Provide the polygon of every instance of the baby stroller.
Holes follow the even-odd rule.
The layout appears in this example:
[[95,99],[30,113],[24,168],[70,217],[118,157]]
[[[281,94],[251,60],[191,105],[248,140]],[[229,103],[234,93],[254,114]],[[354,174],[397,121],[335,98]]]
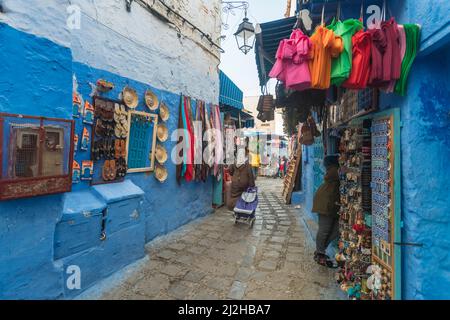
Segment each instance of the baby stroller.
[[258,198],[257,191],[258,191],[257,187],[249,187],[241,196],[238,200],[236,205],[234,209],[235,223],[236,224],[239,222],[248,224],[250,229],[253,227],[255,219],[255,212],[258,205]]

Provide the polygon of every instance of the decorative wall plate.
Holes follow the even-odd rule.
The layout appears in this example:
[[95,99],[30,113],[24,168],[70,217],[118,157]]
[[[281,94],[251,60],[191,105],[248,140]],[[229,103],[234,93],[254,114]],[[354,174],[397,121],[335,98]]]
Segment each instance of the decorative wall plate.
[[125,105],[130,108],[133,109],[134,109],[138,106],[139,100],[138,96],[135,90],[127,86],[123,89],[122,94],[122,99]]

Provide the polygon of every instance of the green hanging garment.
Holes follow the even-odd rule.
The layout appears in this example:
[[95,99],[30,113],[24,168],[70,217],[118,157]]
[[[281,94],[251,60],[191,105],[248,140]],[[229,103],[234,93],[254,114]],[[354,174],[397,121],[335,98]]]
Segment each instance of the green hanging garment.
[[342,38],[344,49],[338,58],[332,60],[331,75],[331,84],[334,85],[340,86],[343,82],[349,78],[351,72],[352,64],[352,38],[355,33],[363,29],[363,24],[360,20],[356,19],[348,19],[344,21],[337,20],[333,19],[331,23],[327,28],[335,33],[335,35],[339,36]]
[[405,33],[406,37],[406,52],[402,62],[400,79],[396,83],[394,92],[402,96],[406,95],[407,85],[407,79],[413,63],[418,52],[420,45],[420,27],[415,24],[404,24]]

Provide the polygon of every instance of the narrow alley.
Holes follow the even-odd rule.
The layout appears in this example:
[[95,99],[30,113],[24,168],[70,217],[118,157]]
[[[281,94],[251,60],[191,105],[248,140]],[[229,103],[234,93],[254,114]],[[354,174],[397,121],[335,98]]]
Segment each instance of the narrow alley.
[[312,243],[301,222],[298,214],[299,210],[282,202],[280,193],[282,180],[262,177],[257,180],[260,200],[256,221],[253,230],[244,224],[234,224],[234,218],[226,208],[221,208],[211,215],[187,225],[169,235],[147,244],[147,252],[150,259],[144,266],[116,288],[104,295],[103,299],[223,299],[338,299],[338,289],[333,278],[333,271],[317,265],[312,259]]

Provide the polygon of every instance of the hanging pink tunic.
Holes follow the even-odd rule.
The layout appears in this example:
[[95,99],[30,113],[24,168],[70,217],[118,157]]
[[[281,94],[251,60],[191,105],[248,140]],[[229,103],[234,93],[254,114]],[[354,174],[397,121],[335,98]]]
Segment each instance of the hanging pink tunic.
[[279,46],[277,50],[276,57],[276,61],[272,69],[269,74],[269,77],[278,79],[284,83],[286,82],[286,76],[284,64],[285,64],[284,57],[285,53],[285,49],[286,43],[290,40],[286,39],[285,39],[280,41]]
[[[399,37],[399,45],[400,55],[399,59],[400,63],[400,67],[403,60],[405,56],[406,50],[406,36],[405,31],[403,25],[397,25]],[[389,85],[386,89],[385,92],[390,93],[394,92],[395,85],[397,81],[398,80],[392,80]]]
[[311,77],[308,62],[310,49],[312,45],[308,37],[299,30],[294,30],[291,35],[290,39],[281,41],[277,51],[276,58],[277,58],[276,62],[269,75],[271,78],[276,78],[284,83],[287,88],[300,91],[310,88],[311,84]]

